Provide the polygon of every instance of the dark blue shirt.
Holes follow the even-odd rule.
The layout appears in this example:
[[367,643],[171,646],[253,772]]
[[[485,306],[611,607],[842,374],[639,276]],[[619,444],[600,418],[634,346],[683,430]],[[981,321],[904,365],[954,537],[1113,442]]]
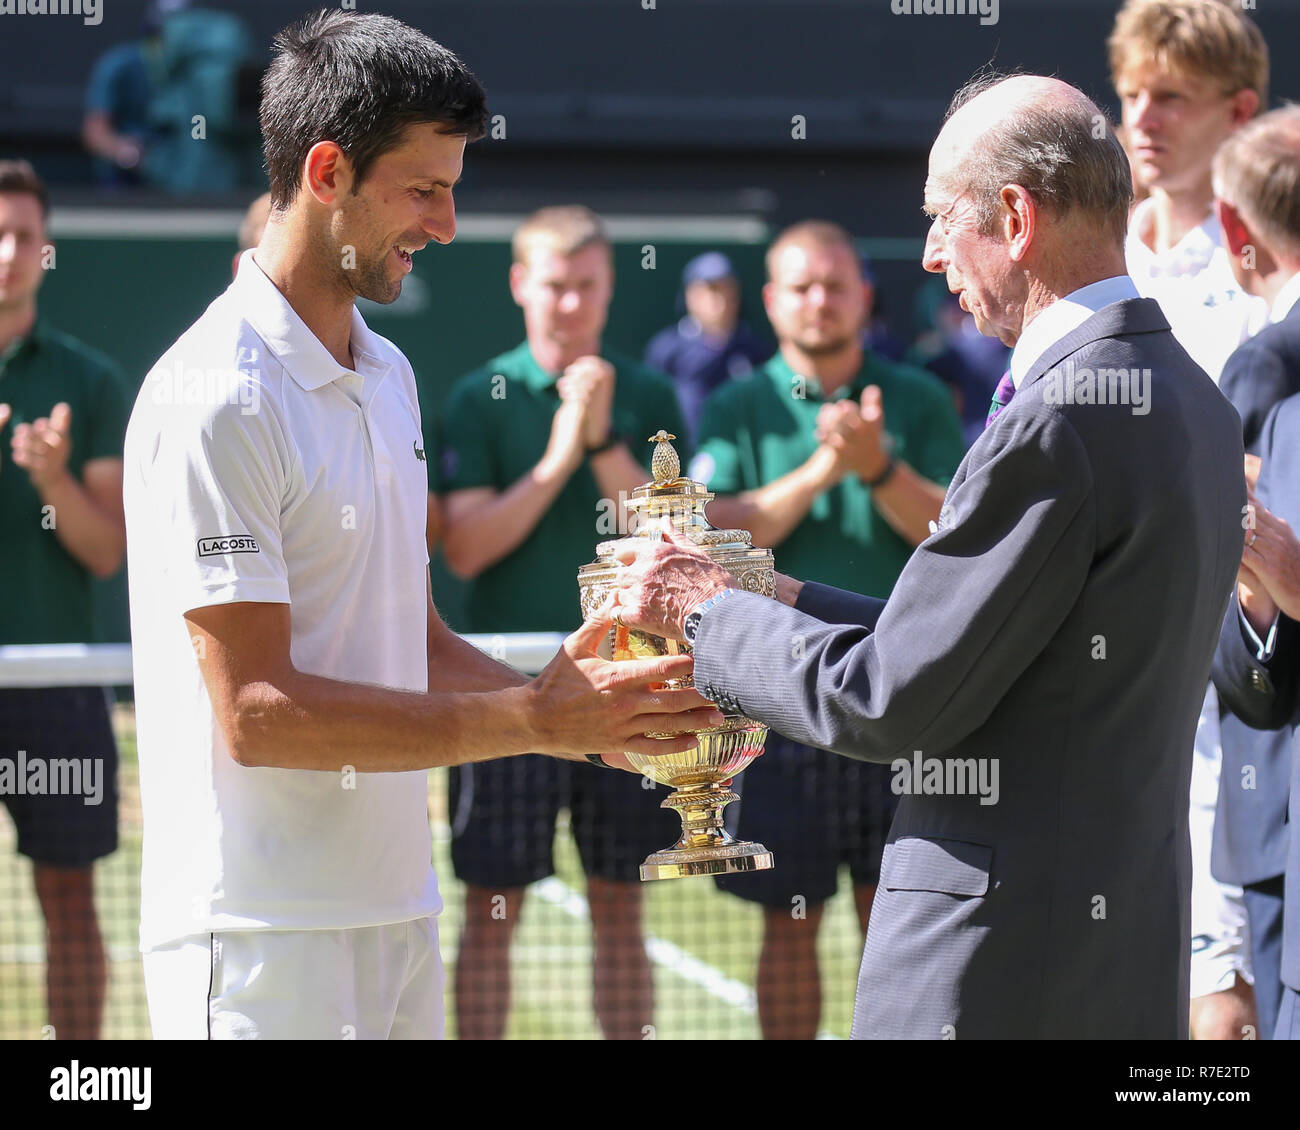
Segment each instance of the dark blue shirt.
[[774,349],[741,321],[728,339],[718,339],[704,335],[695,319],[687,315],[652,338],[645,351],[645,365],[667,373],[672,377],[680,408],[688,429],[690,447],[694,446],[704,404],[711,392],[729,380],[746,374],[773,355]]

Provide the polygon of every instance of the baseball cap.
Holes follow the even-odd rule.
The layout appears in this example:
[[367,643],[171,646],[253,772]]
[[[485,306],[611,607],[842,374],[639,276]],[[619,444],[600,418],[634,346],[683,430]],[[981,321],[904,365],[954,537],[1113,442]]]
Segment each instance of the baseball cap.
[[701,254],[689,261],[683,270],[682,285],[687,286],[696,282],[714,282],[724,278],[735,277],[736,273],[732,261],[724,254],[715,250]]

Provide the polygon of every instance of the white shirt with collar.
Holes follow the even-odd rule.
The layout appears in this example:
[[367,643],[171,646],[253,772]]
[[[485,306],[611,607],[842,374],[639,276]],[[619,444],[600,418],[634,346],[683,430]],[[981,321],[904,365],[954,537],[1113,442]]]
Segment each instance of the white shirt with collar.
[[183,614],[191,609],[243,601],[289,604],[292,663],[306,674],[406,690],[427,690],[427,477],[415,381],[408,360],[353,312],[351,343],[356,369],[347,371],[333,359],[247,252],[235,280],[162,357],[143,383],[127,430],[125,488],[141,795],[144,819],[140,944],[145,949],[197,934],[230,930],[341,929],[407,921],[437,913],[442,905],[432,867],[425,772],[348,774],[240,766],[231,757],[206,690]]
[[1008,366],[1017,391],[1032,367],[1050,347],[1076,329],[1103,308],[1117,302],[1139,298],[1138,290],[1130,277],[1123,275],[1104,279],[1075,290],[1039,311],[1024,329],[1013,350]]
[[1218,218],[1211,211],[1203,222],[1184,235],[1175,246],[1157,254],[1146,242],[1154,233],[1155,201],[1147,198],[1135,208],[1124,248],[1128,270],[1142,296],[1157,300],[1179,342],[1217,384],[1227,358],[1241,343],[1265,326],[1268,314],[1266,303],[1242,290],[1233,275]]
[[1296,272],[1283,286],[1273,300],[1270,311],[1270,322],[1275,324],[1285,319],[1300,300],[1300,272]]

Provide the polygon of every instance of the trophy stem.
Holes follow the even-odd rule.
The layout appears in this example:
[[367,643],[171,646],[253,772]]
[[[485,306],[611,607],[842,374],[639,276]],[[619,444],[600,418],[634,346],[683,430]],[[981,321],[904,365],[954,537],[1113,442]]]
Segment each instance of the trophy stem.
[[709,783],[679,787],[661,803],[661,807],[675,809],[682,821],[683,831],[681,838],[670,848],[654,853],[645,860],[640,870],[642,881],[769,869],[773,866],[771,854],[761,844],[737,840],[728,833],[723,825],[723,808],[739,797],[731,789]]
[[723,809],[739,796],[729,788],[712,785],[679,787],[663,801],[661,806],[676,810],[683,823],[683,835],[676,846],[680,848],[712,848],[735,842],[723,825]]

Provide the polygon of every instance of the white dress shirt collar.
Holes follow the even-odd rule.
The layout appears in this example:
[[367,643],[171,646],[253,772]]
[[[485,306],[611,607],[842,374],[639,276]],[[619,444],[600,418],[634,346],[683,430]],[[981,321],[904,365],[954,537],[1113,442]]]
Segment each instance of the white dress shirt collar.
[[1286,318],[1296,304],[1300,299],[1300,271],[1290,278],[1275,297],[1271,307],[1270,320],[1274,323],[1279,322]]
[[1030,370],[1047,349],[1078,327],[1103,308],[1114,303],[1141,297],[1133,281],[1127,274],[1107,278],[1078,289],[1039,311],[1023,332],[1013,351],[1009,368],[1017,391]]

